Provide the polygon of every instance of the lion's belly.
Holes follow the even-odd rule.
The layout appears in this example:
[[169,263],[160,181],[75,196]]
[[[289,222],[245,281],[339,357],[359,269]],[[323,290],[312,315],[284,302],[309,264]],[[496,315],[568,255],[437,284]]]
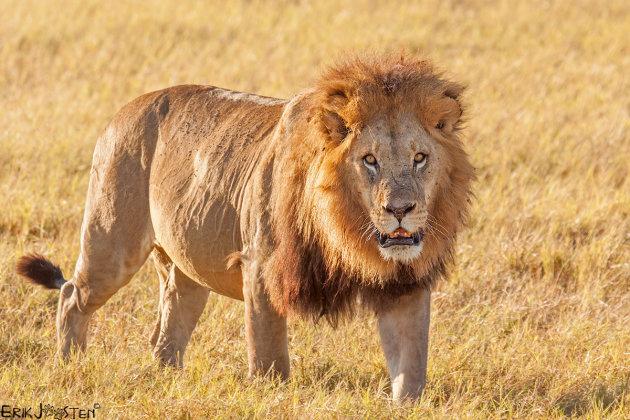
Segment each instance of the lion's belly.
[[235,268],[228,272],[226,268],[226,258],[233,252],[240,251],[242,247],[238,216],[236,211],[230,204],[215,198],[206,191],[198,190],[191,194],[186,194],[169,197],[170,193],[151,203],[152,220],[157,244],[161,247],[177,267],[187,276],[217,293],[237,299],[243,300],[241,271]]

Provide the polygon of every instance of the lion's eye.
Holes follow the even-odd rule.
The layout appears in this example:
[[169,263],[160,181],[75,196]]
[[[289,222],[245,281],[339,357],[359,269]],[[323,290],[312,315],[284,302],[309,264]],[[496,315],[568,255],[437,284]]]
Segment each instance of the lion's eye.
[[414,163],[416,167],[420,167],[424,165],[426,162],[427,155],[423,153],[417,153],[414,157]]
[[363,159],[365,163],[371,166],[376,165],[376,159],[373,155],[369,154],[365,156],[364,157]]
[[439,121],[436,125],[435,128],[439,129],[437,130],[442,130],[444,127],[444,123],[443,121]]

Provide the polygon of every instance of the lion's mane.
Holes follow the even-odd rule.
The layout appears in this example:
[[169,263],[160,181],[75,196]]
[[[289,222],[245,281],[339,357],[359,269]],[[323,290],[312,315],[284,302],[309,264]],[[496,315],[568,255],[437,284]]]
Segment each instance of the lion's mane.
[[[283,315],[296,314],[317,319],[324,316],[334,323],[342,315],[352,313],[357,303],[377,312],[391,305],[395,299],[419,288],[428,288],[445,273],[445,267],[451,258],[456,234],[467,218],[474,172],[459,138],[462,112],[460,97],[464,87],[448,80],[425,60],[367,57],[363,56],[346,59],[329,69],[282,124],[285,148],[275,159],[283,175],[282,193],[275,196],[272,204],[273,232],[276,249],[266,272],[266,287],[272,304]],[[436,141],[446,150],[449,161],[429,210],[439,228],[426,233],[421,257],[410,266],[383,260],[375,244],[360,236],[367,217],[361,208],[348,176],[339,165],[348,149],[351,136],[358,133],[376,116],[392,116],[401,110],[414,113]],[[457,101],[459,114],[447,121],[455,121],[448,131],[434,129],[441,119],[449,117],[445,103],[448,99]],[[313,207],[313,200],[325,200],[329,212],[323,213]],[[331,121],[338,124],[337,131],[331,131]]]

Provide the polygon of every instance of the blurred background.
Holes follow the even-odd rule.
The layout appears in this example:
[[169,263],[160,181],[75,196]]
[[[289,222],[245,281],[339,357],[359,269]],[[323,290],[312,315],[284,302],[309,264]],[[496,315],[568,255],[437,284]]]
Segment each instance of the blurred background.
[[[19,406],[38,403],[90,405],[98,401],[109,416],[230,417],[498,417],[630,416],[630,93],[630,3],[624,0],[530,1],[327,1],[136,1],[0,1],[0,303],[0,401]],[[298,321],[291,323],[292,380],[286,385],[245,380],[246,362],[241,303],[213,296],[188,348],[183,372],[159,370],[152,361],[148,341],[157,312],[157,281],[150,263],[95,316],[88,355],[63,368],[54,364],[56,293],[34,289],[15,276],[13,264],[24,252],[39,251],[59,263],[69,278],[77,257],[79,233],[93,149],[97,137],[120,107],[142,93],[178,84],[197,83],[286,98],[307,87],[334,58],[361,51],[398,54],[404,48],[408,54],[427,55],[452,78],[467,84],[468,121],[464,142],[478,174],[470,226],[461,234],[452,275],[434,291],[428,385],[425,400],[416,407],[396,407],[388,400],[389,383],[372,316],[365,314],[337,330]]]

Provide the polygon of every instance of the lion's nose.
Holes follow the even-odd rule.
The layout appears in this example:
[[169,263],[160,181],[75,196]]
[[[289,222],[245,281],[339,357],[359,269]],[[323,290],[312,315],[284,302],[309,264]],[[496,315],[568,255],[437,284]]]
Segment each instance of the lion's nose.
[[414,203],[406,203],[401,205],[397,205],[392,203],[387,204],[389,205],[383,206],[385,211],[393,214],[400,223],[404,217],[415,208],[416,204]]

